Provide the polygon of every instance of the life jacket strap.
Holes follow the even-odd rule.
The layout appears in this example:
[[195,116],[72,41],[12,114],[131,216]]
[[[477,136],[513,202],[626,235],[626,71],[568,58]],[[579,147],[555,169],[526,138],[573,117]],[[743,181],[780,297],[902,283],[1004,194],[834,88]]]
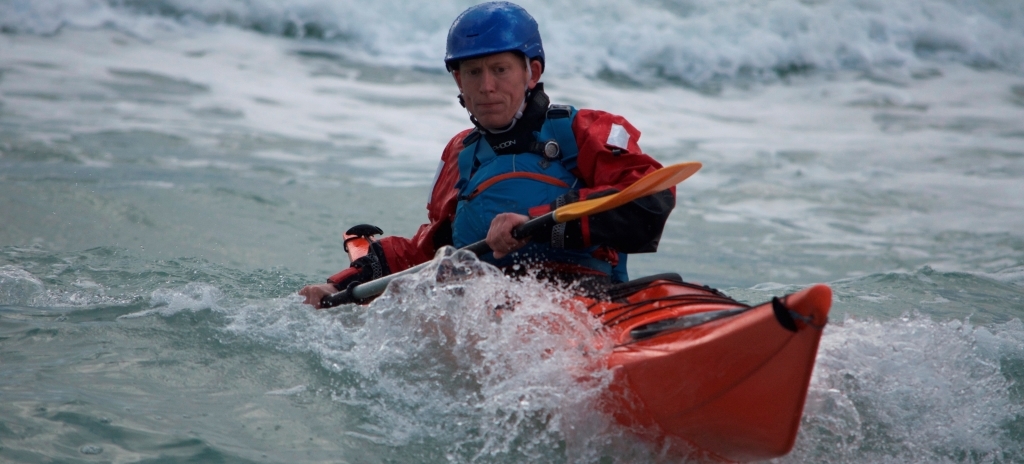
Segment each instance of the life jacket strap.
[[543,174],[528,172],[511,172],[494,176],[478,185],[471,193],[460,199],[471,200],[488,188],[499,182],[510,179],[517,178],[523,178],[541,182],[564,188],[570,187],[565,182],[557,178]]
[[572,130],[572,125],[574,118],[574,108],[568,105],[553,104],[549,106],[547,113],[547,119],[551,131],[560,148],[559,161],[566,169],[571,171],[577,167],[578,145],[577,147],[575,136]]

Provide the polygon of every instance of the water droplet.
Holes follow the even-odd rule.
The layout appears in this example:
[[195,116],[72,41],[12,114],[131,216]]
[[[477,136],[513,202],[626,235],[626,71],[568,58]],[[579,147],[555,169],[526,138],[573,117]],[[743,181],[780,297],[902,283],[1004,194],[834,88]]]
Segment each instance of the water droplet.
[[103,447],[96,445],[83,445],[80,449],[80,453],[88,455],[95,455],[99,454],[103,452]]

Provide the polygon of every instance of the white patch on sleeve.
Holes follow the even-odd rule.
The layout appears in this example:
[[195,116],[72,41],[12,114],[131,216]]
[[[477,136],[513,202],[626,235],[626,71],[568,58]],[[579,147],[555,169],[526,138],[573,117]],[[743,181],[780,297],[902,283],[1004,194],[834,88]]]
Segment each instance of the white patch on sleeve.
[[445,165],[444,158],[439,163],[434,176],[432,183],[431,188],[428,194],[427,205],[429,209],[429,207],[433,196],[433,192],[435,188],[440,175]]
[[628,144],[630,136],[629,134],[623,126],[614,123],[611,127],[606,144],[606,145],[619,148],[624,150],[628,150]]

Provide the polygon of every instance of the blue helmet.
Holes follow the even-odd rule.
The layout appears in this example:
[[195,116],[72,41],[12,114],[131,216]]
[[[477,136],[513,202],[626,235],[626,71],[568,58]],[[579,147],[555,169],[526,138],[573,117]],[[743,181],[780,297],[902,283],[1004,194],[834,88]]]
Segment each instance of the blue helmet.
[[537,22],[524,8],[509,2],[489,2],[470,7],[455,20],[448,32],[445,62],[448,70],[452,71],[462,60],[509,51],[519,51],[531,60],[536,59],[540,60],[543,70],[544,62],[544,52]]

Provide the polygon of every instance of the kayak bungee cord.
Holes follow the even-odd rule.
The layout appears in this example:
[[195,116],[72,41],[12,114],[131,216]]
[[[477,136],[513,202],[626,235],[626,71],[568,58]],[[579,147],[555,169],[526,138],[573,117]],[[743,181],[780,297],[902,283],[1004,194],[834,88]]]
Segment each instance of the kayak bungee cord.
[[[739,308],[749,308],[751,307],[726,297],[718,297],[706,295],[675,295],[665,297],[649,299],[639,302],[621,306],[600,315],[603,326],[612,327],[654,311],[660,311],[680,306],[687,306],[697,304],[733,304]],[[619,313],[605,320],[604,317],[609,313]],[[635,311],[643,307],[644,311]],[[659,304],[667,301],[670,304]]]

